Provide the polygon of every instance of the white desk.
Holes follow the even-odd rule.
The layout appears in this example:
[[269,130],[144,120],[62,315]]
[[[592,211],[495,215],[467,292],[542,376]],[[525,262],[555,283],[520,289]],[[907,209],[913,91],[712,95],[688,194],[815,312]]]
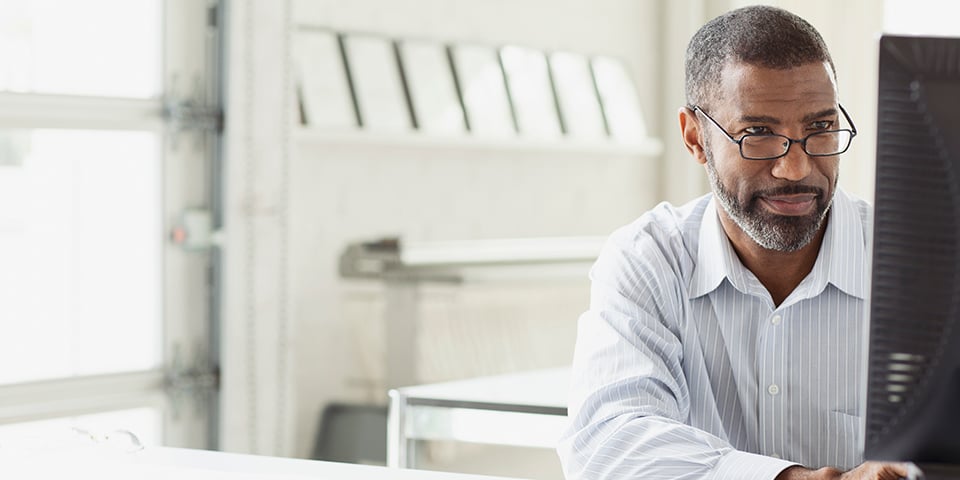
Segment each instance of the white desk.
[[105,451],[99,448],[86,449],[72,449],[66,452],[50,451],[34,453],[7,459],[0,448],[0,477],[24,479],[80,479],[95,478],[100,480],[284,480],[495,480],[499,477],[494,477],[414,470],[406,470],[384,467],[273,457],[173,448],[150,447],[135,453]]
[[415,466],[417,442],[421,440],[452,440],[479,443],[555,448],[560,434],[566,423],[569,368],[559,368],[400,388],[390,391],[391,403],[388,425],[388,463],[391,467],[410,468]]

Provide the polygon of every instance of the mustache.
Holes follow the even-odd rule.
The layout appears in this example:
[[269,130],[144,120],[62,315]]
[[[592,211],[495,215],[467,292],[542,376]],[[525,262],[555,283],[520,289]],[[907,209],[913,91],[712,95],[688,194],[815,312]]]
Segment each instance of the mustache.
[[769,196],[791,195],[800,194],[813,194],[821,198],[825,195],[823,189],[814,186],[798,184],[796,185],[786,185],[757,191],[753,192],[752,199]]

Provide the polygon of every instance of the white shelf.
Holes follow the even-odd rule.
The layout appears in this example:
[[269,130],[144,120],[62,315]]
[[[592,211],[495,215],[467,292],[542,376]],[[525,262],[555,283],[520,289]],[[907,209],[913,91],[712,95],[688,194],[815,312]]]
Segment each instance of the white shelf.
[[494,264],[528,264],[543,263],[592,262],[596,260],[607,237],[555,237],[550,238],[499,239],[470,241],[417,243],[403,243],[400,253],[400,259],[404,265],[414,267],[458,266],[478,266]]
[[384,133],[359,130],[339,131],[312,130],[307,128],[299,128],[294,135],[295,140],[302,145],[330,146],[361,145],[397,148],[424,149],[488,150],[555,153],[560,152],[653,157],[659,155],[663,149],[661,141],[652,137],[630,142],[617,141],[613,139],[592,141],[564,138],[555,140],[533,139],[519,137],[507,138],[485,138],[467,135],[459,136],[445,136],[431,135],[413,131],[402,133]]
[[112,129],[125,130],[160,130],[163,126],[163,104],[161,99],[146,99],[24,93],[0,92],[0,128]]

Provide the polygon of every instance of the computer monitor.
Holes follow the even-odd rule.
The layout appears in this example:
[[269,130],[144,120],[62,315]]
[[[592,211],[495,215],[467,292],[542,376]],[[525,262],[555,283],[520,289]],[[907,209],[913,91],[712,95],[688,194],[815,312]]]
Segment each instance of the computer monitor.
[[927,468],[927,478],[960,478],[960,39],[883,36],[880,44],[877,164],[870,315],[865,455],[869,459],[911,461]]

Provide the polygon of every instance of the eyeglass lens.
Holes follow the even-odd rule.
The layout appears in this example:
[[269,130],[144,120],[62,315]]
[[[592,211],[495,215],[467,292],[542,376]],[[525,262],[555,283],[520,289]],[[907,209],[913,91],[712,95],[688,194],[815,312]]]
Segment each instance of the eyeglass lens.
[[[767,158],[780,156],[786,153],[790,147],[791,141],[786,137],[778,135],[745,135],[741,140],[742,154],[747,158]],[[840,131],[816,133],[808,136],[803,143],[803,148],[807,154],[824,156],[842,153],[848,147],[852,138],[851,131]]]

